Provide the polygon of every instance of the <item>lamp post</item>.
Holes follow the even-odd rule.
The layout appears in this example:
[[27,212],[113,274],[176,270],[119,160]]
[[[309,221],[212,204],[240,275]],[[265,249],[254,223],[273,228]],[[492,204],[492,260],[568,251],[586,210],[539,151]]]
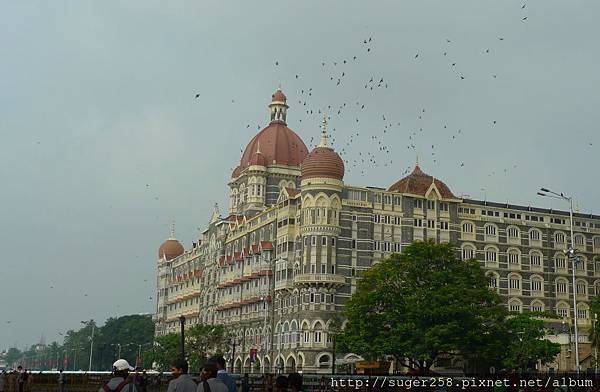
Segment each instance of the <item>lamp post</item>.
[[92,326],[92,331],[90,341],[90,349],[89,364],[88,371],[91,372],[92,368],[93,351],[93,347],[95,328],[95,324],[93,319],[89,320],[91,321],[81,321],[81,323],[87,326],[90,325]]
[[181,337],[180,345],[181,353],[181,358],[185,360],[185,316],[181,315],[179,318],[180,323]]
[[565,201],[569,203],[570,238],[570,246],[565,252],[572,261],[572,276],[573,298],[573,319],[575,339],[575,350],[576,372],[578,374],[580,373],[579,352],[578,330],[577,321],[577,303],[576,299],[577,293],[576,278],[575,274],[576,268],[576,264],[578,257],[575,257],[573,224],[573,201],[571,196],[566,196],[562,193],[554,192],[546,188],[540,188],[540,192],[537,192],[538,195],[557,199]]

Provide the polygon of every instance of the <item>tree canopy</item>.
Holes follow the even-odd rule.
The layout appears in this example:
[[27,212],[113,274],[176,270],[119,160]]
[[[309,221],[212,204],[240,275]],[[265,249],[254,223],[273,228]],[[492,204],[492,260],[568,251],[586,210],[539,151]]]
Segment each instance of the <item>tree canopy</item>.
[[[369,360],[376,360],[391,355],[398,359],[407,358],[406,367],[425,375],[438,358],[460,355],[463,359],[502,366],[508,354],[506,348],[515,335],[516,322],[509,322],[508,313],[498,294],[489,288],[489,280],[476,260],[463,261],[456,257],[454,248],[449,244],[436,244],[432,242],[415,242],[403,250],[402,254],[394,254],[363,273],[356,291],[346,305],[345,314],[347,321],[344,329],[336,338],[338,351],[357,353]],[[536,350],[534,355],[543,356],[552,352],[545,342],[546,350]],[[540,334],[529,329],[528,333],[538,339]],[[536,322],[532,327],[541,328]],[[515,365],[513,360],[505,364]]]

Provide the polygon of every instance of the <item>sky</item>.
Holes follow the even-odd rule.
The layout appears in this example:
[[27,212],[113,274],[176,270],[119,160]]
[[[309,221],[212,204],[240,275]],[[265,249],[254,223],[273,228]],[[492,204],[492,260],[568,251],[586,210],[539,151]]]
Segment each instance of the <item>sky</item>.
[[93,319],[101,323],[110,316],[153,312],[157,250],[175,220],[176,235],[188,249],[209,220],[215,202],[226,212],[228,179],[249,140],[268,123],[268,102],[279,84],[289,99],[288,124],[312,148],[318,141],[322,110],[330,116],[329,127],[335,148],[347,160],[345,182],[352,185],[388,187],[414,166],[417,156],[422,170],[444,181],[457,196],[564,209],[560,202],[535,196],[541,185],[573,196],[581,212],[600,213],[599,61],[600,1],[587,0],[356,1],[154,1],[7,1],[0,2],[0,243],[3,255],[0,272],[0,349],[37,343],[43,333],[47,342],[63,339],[60,334],[81,327],[80,321]]

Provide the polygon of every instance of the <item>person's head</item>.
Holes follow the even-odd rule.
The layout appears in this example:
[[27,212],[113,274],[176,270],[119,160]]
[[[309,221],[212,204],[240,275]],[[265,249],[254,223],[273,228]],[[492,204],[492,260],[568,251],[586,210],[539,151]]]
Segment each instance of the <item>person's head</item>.
[[63,369],[59,369],[59,373],[63,373]]
[[223,356],[217,355],[212,357],[211,357],[209,361],[214,363],[216,366],[218,370],[224,370],[226,367],[226,362]]
[[17,369],[19,372],[23,370],[23,368],[20,364],[17,368]]
[[215,362],[209,361],[203,366],[202,370],[201,375],[200,374],[202,380],[207,380],[211,378],[216,378],[218,370],[216,365]]
[[179,358],[175,360],[174,360],[171,365],[171,371],[174,377],[176,378],[180,376],[182,374],[187,374],[189,366],[188,362],[185,359]]
[[129,371],[134,370],[125,359],[119,359],[113,363],[113,373],[115,376],[120,377],[127,378],[129,374]]
[[296,372],[294,373],[289,374],[288,379],[288,384],[292,391],[301,391],[303,386],[303,381],[302,377],[303,376]]
[[287,391],[288,385],[288,379],[286,376],[282,375],[281,375],[277,377],[275,383],[275,387],[277,391]]

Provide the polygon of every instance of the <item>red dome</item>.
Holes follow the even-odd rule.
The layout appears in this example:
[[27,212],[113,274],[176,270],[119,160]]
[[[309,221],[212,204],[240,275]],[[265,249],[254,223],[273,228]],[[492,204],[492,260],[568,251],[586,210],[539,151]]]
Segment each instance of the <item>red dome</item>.
[[232,173],[231,178],[238,178],[241,173],[241,168],[240,166],[236,166]]
[[279,164],[291,166],[299,166],[307,155],[308,151],[306,146],[300,137],[282,122],[273,122],[257,134],[248,144],[242,156],[240,164],[242,169],[252,164],[251,161],[256,152],[260,149],[260,153],[265,159],[266,165]]
[[182,244],[178,240],[170,238],[161,244],[158,252],[159,258],[163,258],[164,255],[168,261],[179,256],[184,253],[184,248]]
[[268,165],[267,158],[260,152],[255,152],[250,159],[249,164],[251,166],[255,165],[264,166],[266,167]]
[[315,178],[332,178],[342,181],[344,176],[344,163],[342,159],[332,148],[326,147],[316,147],[305,159],[302,164],[302,179]]
[[287,98],[283,92],[279,89],[278,88],[274,94],[272,94],[272,102],[286,102],[287,100]]
[[388,190],[402,193],[406,193],[424,196],[433,182],[443,198],[456,198],[445,183],[423,172],[417,163],[412,173],[392,185]]

